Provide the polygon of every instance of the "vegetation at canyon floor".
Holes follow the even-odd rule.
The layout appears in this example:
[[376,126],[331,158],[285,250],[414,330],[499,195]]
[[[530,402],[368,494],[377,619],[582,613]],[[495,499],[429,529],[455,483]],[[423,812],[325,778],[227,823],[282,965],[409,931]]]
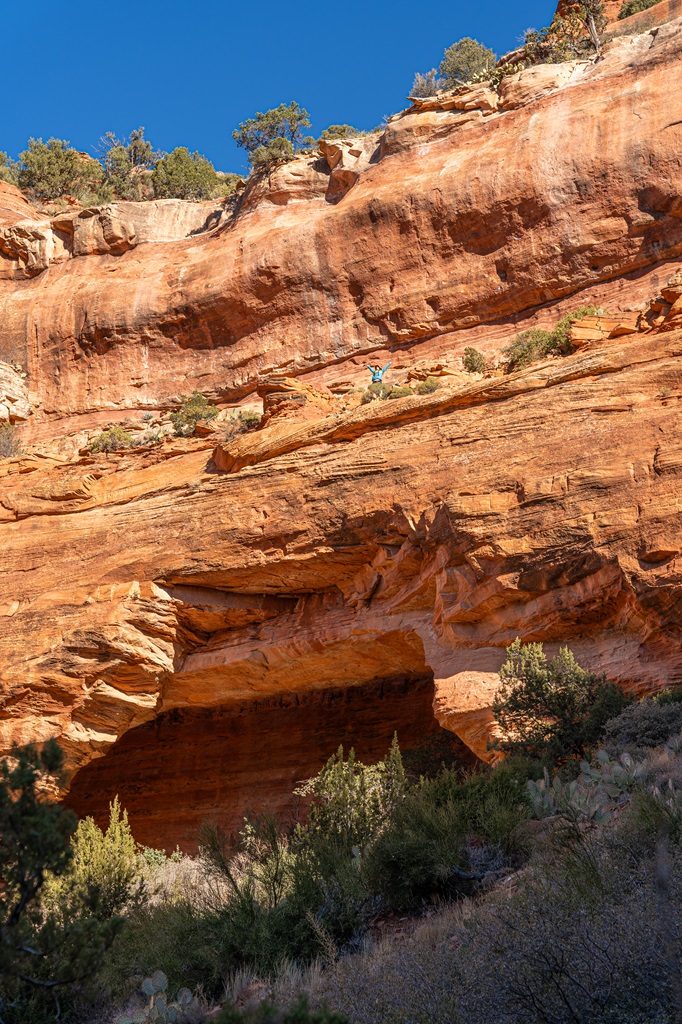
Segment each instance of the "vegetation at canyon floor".
[[[511,755],[496,765],[469,774],[436,764],[420,778],[409,777],[396,741],[383,761],[366,767],[341,750],[297,793],[311,805],[307,819],[286,830],[268,815],[246,819],[237,838],[206,822],[199,837],[198,859],[137,846],[116,800],[105,832],[87,818],[76,827],[72,815],[37,797],[38,775],[59,770],[59,751],[48,745],[41,758],[31,750],[4,764],[0,799],[3,869],[0,981],[6,1024],[42,1024],[53,1019],[56,992],[67,1021],[201,1022],[210,1006],[227,998],[223,1024],[243,1019],[318,1024],[442,1021],[519,1021],[672,1022],[680,971],[676,918],[682,908],[679,874],[682,831],[682,694],[672,690],[636,703],[612,693],[607,682],[581,670],[567,650],[548,662],[539,644],[511,647],[495,712]],[[258,995],[259,1007],[240,1011],[230,996]],[[266,993],[285,1009],[277,1012],[261,1000]],[[38,955],[37,974],[23,964]]]

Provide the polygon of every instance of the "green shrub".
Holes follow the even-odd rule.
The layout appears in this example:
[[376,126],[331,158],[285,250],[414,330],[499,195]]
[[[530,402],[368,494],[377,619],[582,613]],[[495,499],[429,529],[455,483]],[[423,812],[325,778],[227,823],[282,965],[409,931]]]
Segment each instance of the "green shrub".
[[0,151],[0,181],[4,181],[14,185],[18,185],[18,180],[19,164],[8,157],[7,153]]
[[151,176],[151,182],[155,198],[176,198],[194,201],[213,198],[219,191],[219,180],[213,164],[197,152],[192,153],[185,147],[178,147],[169,154],[162,157],[155,166]]
[[71,147],[67,141],[51,137],[46,144],[40,139],[29,138],[27,149],[20,154],[21,165],[18,172],[18,182],[20,187],[40,199],[55,199],[68,194],[78,198],[94,185],[102,179],[103,171],[101,165],[95,160],[88,158]]
[[440,78],[435,68],[424,74],[420,73],[416,73],[409,93],[410,97],[421,98],[425,98],[437,95],[445,86],[444,80]]
[[485,369],[485,359],[482,353],[470,346],[466,346],[464,351],[463,364],[465,371],[472,373],[484,373]]
[[414,393],[410,387],[406,386],[392,386],[387,396],[388,399],[396,399],[409,396]]
[[236,416],[228,420],[226,426],[226,439],[228,440],[234,437],[259,428],[261,420],[261,418],[257,413],[250,410],[240,410]]
[[277,138],[265,145],[259,147],[250,154],[250,161],[253,167],[269,167],[278,163],[284,163],[290,160],[294,157],[295,153],[294,147],[290,140],[282,138]]
[[659,0],[625,0],[621,7],[617,18],[621,20],[641,11],[647,10],[661,1]]
[[383,382],[376,382],[369,385],[362,395],[361,400],[361,404],[367,404],[373,401],[387,399],[393,386]]
[[371,767],[357,762],[352,748],[346,761],[342,745],[316,776],[294,791],[296,795],[311,798],[308,823],[298,831],[298,839],[309,844],[313,837],[335,842],[350,850],[355,846],[362,848],[369,844],[392,816],[404,795],[406,783],[402,759],[395,735],[387,758]]
[[14,457],[21,454],[21,447],[17,440],[14,426],[8,423],[0,424],[0,459]]
[[441,387],[441,383],[436,377],[428,376],[425,380],[417,383],[414,387],[414,392],[420,395],[427,395],[433,393]]
[[102,431],[90,444],[89,449],[91,453],[110,452],[130,447],[133,443],[132,435],[121,426],[113,426]]
[[494,52],[476,40],[469,37],[464,37],[445,50],[444,56],[439,67],[439,72],[446,88],[452,88],[460,85],[483,80],[490,77],[494,69],[497,58]]
[[463,760],[468,757],[473,761],[474,757],[455,734],[445,729],[438,729],[402,752],[403,762],[406,776],[411,783],[418,783],[421,778],[434,778],[446,769],[451,769],[461,767]]
[[327,838],[323,832],[298,833],[295,842],[281,831],[270,816],[248,819],[237,840],[231,842],[219,827],[206,822],[199,838],[204,861],[225,893],[223,899],[213,902],[212,911],[218,931],[222,962],[234,969],[248,967],[263,976],[271,975],[287,961],[312,962],[324,947],[336,949],[354,935],[360,924],[360,910],[368,895],[350,850]]
[[422,781],[397,808],[391,822],[368,852],[366,868],[369,889],[380,893],[383,905],[398,912],[415,911],[424,903],[437,896],[450,899],[468,892],[489,872],[499,869],[520,853],[515,838],[517,827],[530,816],[530,806],[524,785],[528,775],[525,770],[519,771],[518,762],[510,770],[504,766],[469,775],[465,780],[456,770],[444,770],[435,779]]
[[320,141],[332,141],[358,137],[364,135],[365,133],[347,124],[332,124],[320,134]]
[[168,976],[170,991],[176,991],[184,985],[195,991],[200,986],[207,996],[215,998],[222,994],[224,975],[230,964],[231,940],[225,920],[218,911],[210,906],[205,895],[192,891],[182,891],[175,899],[149,903],[130,916],[111,948],[97,977],[98,988],[112,1000],[131,995],[130,979],[148,976],[160,968]]
[[538,328],[531,328],[517,335],[511,344],[502,350],[508,359],[507,372],[525,367],[535,361],[544,357],[552,352],[552,337],[551,332]]
[[309,962],[323,954],[330,959],[349,942],[354,942],[367,925],[365,909],[371,897],[362,869],[366,850],[387,826],[404,794],[406,784],[399,750],[395,741],[387,757],[377,765],[365,766],[356,761],[353,752],[345,759],[341,748],[316,775],[295,792],[311,802],[308,823],[298,825],[290,837],[281,831],[272,817],[248,819],[238,838],[231,842],[220,828],[207,822],[202,829],[200,839],[203,859],[223,885],[224,897],[212,906],[223,937],[220,941],[223,961],[233,969],[246,965],[263,975],[272,973],[287,960]]
[[148,896],[144,870],[144,861],[130,830],[126,810],[121,811],[117,796],[110,805],[108,826],[105,832],[99,829],[93,818],[88,817],[80,821],[71,840],[73,855],[68,871],[50,880],[47,897],[53,906],[68,906],[74,916],[81,917],[87,911],[103,921],[139,906]]
[[208,421],[216,417],[218,412],[217,407],[209,403],[208,399],[201,393],[194,391],[190,396],[182,395],[179,409],[171,414],[170,420],[178,436],[187,436],[193,433],[198,422],[202,420]]
[[674,687],[665,689],[659,692],[653,699],[661,706],[668,704],[682,702],[682,686],[679,685]]
[[373,401],[378,400],[397,399],[413,395],[414,391],[409,386],[400,386],[389,384],[382,382],[374,382],[368,386],[362,395],[361,400],[361,404],[368,404]]
[[516,65],[515,70],[541,63],[559,63],[577,58],[599,50],[600,45],[599,34],[607,26],[602,0],[580,0],[562,15],[557,13],[549,26],[540,30],[528,29],[524,36],[524,60],[522,65]]
[[626,750],[632,753],[645,753],[648,749],[660,746],[682,730],[682,703],[676,702],[659,703],[656,699],[647,698],[625,708],[619,715],[612,718],[606,723],[603,736],[603,744],[610,750]]
[[552,351],[558,354],[563,355],[570,353],[572,347],[570,337],[570,328],[574,321],[603,312],[599,308],[592,305],[587,305],[565,315],[559,320],[551,333],[553,346]]
[[151,171],[164,154],[154,150],[151,143],[144,136],[144,126],[132,131],[127,139],[120,139],[108,131],[102,139],[103,161],[106,182],[114,193],[122,199],[139,201],[148,197],[150,193],[150,186],[147,172]]
[[309,113],[294,101],[288,105],[282,104],[265,112],[258,112],[255,117],[239,124],[238,128],[233,131],[233,138],[238,145],[246,150],[252,165],[266,165],[276,161],[290,159],[308,140],[303,133],[303,129],[310,126]]
[[508,347],[502,349],[508,360],[507,372],[525,367],[535,361],[550,355],[567,355],[571,352],[570,329],[573,322],[587,316],[594,315],[601,311],[595,306],[584,306],[562,317],[551,332],[540,328],[531,328],[519,334]]
[[52,785],[60,777],[64,756],[53,740],[38,753],[33,747],[12,751],[12,761],[0,761],[0,877],[0,1015],[7,1024],[24,1024],[31,1020],[42,1021],[52,1019],[59,1006],[54,994],[69,989],[90,976],[98,966],[106,949],[123,923],[118,918],[100,923],[86,910],[76,921],[61,908],[54,909],[44,902],[47,875],[60,878],[69,871],[73,854],[69,839],[76,825],[75,815],[45,797],[44,784],[52,775]]
[[600,676],[582,669],[568,648],[562,648],[552,662],[547,662],[541,644],[523,644],[517,639],[507,651],[507,659],[500,670],[500,685],[493,702],[493,714],[504,735],[500,743],[501,749],[556,764],[568,759],[584,758],[588,749],[600,736],[607,721],[619,714],[629,701],[621,689]]
[[238,187],[244,180],[241,174],[221,172],[216,172],[217,177],[216,196],[228,197],[234,195]]

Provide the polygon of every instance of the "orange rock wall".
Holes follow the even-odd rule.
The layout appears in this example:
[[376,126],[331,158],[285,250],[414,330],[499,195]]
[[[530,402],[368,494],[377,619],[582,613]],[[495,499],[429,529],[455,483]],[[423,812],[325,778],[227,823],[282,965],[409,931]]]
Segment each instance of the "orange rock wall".
[[[403,679],[408,690],[433,677],[435,717],[481,757],[489,757],[490,704],[507,645],[515,638],[570,645],[582,663],[641,693],[682,681],[680,634],[682,329],[678,293],[664,288],[682,264],[682,93],[673,87],[682,65],[682,18],[653,31],[609,43],[600,60],[521,71],[494,97],[478,87],[446,109],[410,110],[392,119],[385,132],[324,161],[301,158],[250,184],[237,211],[183,239],[138,241],[144,217],[115,253],[122,229],[113,212],[98,212],[86,256],[57,245],[57,222],[35,222],[23,199],[0,194],[5,276],[0,281],[1,345],[26,356],[31,414],[17,429],[30,451],[0,464],[0,746],[58,735],[66,751],[77,807],[101,811],[116,789],[126,793],[144,836],[187,842],[200,806],[216,809],[222,792],[235,814],[245,789],[271,785],[275,807],[284,791],[270,767],[217,792],[225,754],[218,741],[206,766],[210,795],[190,780],[181,807],[170,809],[178,769],[169,758],[156,781],[163,823],[142,811],[158,734],[182,752],[185,733],[207,749],[206,723],[242,745],[244,771],[269,748],[282,701],[300,700],[301,723],[333,692]],[[226,439],[205,425],[200,435],[106,455],[88,454],[86,430],[144,409],[169,409],[194,386],[222,403],[266,403],[262,429]],[[502,347],[524,326],[552,326],[561,314],[589,301],[620,315],[589,322],[577,352],[504,375]],[[432,394],[362,405],[347,389],[367,379],[366,358],[392,362],[389,378],[420,380],[436,364],[442,387]],[[484,378],[462,374],[460,354],[467,343],[482,349],[492,369]],[[272,700],[276,708],[236,732],[234,708]],[[297,759],[293,739],[281,764],[287,788]],[[311,728],[324,750],[333,739],[316,718]],[[171,212],[173,225],[193,223],[191,211]],[[638,332],[610,337],[621,320]],[[620,317],[632,305],[652,315]]]
[[422,340],[447,338],[449,352],[456,357],[465,345],[460,329],[515,317],[539,305],[682,253],[681,167],[682,93],[673,87],[682,54],[682,23],[672,22],[654,33],[612,42],[600,62],[576,62],[568,80],[556,81],[547,92],[532,67],[507,89],[504,110],[453,111],[403,116],[391,122],[372,162],[345,194],[328,196],[330,170],[325,161],[287,165],[288,180],[255,197],[244,196],[243,213],[216,229],[175,242],[149,242],[117,255],[83,256],[56,264],[32,280],[0,282],[1,345],[24,349],[40,404],[36,419],[169,405],[193,386],[227,401],[249,393],[255,380],[270,372],[295,375],[336,365],[340,376],[360,372],[365,356],[376,350],[400,351]]

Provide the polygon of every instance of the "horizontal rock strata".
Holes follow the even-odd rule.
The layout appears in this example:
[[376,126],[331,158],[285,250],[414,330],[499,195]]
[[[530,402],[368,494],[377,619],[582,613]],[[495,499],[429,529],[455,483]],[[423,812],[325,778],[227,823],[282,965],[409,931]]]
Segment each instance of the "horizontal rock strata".
[[[0,462],[0,748],[57,735],[66,753],[74,806],[102,814],[115,789],[125,793],[141,836],[188,844],[200,810],[223,808],[230,828],[249,791],[282,812],[294,772],[315,770],[338,728],[322,721],[338,693],[387,693],[398,679],[408,705],[431,693],[435,717],[477,756],[490,759],[491,703],[507,646],[515,639],[571,646],[580,662],[641,695],[682,681],[681,622],[682,182],[682,92],[674,87],[682,61],[682,20],[612,40],[599,59],[530,69],[509,77],[496,93],[477,86],[404,111],[373,136],[325,144],[322,157],[297,159],[251,180],[233,206],[122,204],[45,219],[13,188],[0,183],[0,420],[13,422],[26,451]],[[596,308],[572,326],[573,353],[505,374],[505,346],[525,327],[553,328],[560,316],[586,304]],[[193,387],[220,403],[220,417],[200,424],[194,437],[169,437],[168,414]],[[438,390],[367,403],[367,360],[391,364],[386,380],[413,384],[437,377]],[[104,455],[89,450],[96,430],[125,418],[138,446]],[[360,746],[383,725],[407,724],[394,707],[370,700]],[[485,374],[464,374],[461,357],[466,344],[478,347],[488,361]],[[197,768],[181,790],[177,767],[160,742]],[[238,752],[239,770],[219,789],[231,748]],[[433,725],[421,704],[412,717],[417,732]],[[145,409],[164,436],[148,437]],[[315,748],[301,757],[306,722]],[[153,789],[159,796],[159,813],[142,800]]]

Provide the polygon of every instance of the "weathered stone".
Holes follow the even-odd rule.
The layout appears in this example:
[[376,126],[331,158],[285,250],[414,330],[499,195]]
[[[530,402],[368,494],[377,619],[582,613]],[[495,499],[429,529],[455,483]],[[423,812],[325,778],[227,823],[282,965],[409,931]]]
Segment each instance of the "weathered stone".
[[14,423],[27,420],[31,412],[25,380],[25,375],[16,367],[0,362],[0,421]]
[[[330,170],[304,157],[273,171],[272,193],[264,176],[244,190],[239,215],[215,231],[165,243],[151,242],[127,252],[68,260],[17,288],[12,281],[0,282],[1,344],[30,353],[32,379],[41,379],[42,405],[33,426],[67,413],[78,417],[126,408],[170,408],[178,392],[196,387],[215,399],[235,402],[252,392],[255,378],[274,373],[293,377],[333,367],[338,379],[361,372],[362,358],[384,350],[410,344],[413,359],[461,355],[475,325],[489,325],[482,338],[499,336],[505,319],[507,335],[523,312],[598,285],[606,293],[620,276],[649,268],[682,252],[682,223],[677,206],[682,189],[678,144],[682,121],[682,94],[668,85],[682,58],[682,22],[673,22],[648,35],[615,41],[600,61],[581,66],[575,81],[518,109],[483,116],[479,110],[411,114],[390,124],[392,134],[434,118],[443,122],[407,148],[370,165],[338,203],[326,202]],[[653,293],[642,277],[627,297],[634,304]],[[483,118],[454,128],[452,118]],[[644,157],[633,165],[633,145]]]
[[[305,156],[251,179],[230,219],[198,234],[162,241],[167,207],[105,209],[57,218],[49,229],[67,257],[32,277],[50,237],[6,256],[14,278],[0,281],[1,344],[28,367],[34,414],[18,428],[29,453],[0,463],[0,657],[2,746],[57,735],[64,746],[78,810],[104,805],[117,787],[135,804],[130,766],[159,763],[158,791],[167,794],[160,820],[145,822],[173,846],[173,821],[186,839],[193,816],[217,802],[223,755],[214,747],[206,765],[207,793],[188,785],[181,811],[169,811],[174,769],[155,747],[169,722],[184,721],[198,751],[208,748],[206,721],[260,701],[315,703],[324,694],[398,682],[408,695],[432,685],[436,716],[486,759],[496,674],[514,638],[570,645],[581,663],[642,694],[682,681],[680,474],[682,182],[679,154],[682,95],[669,87],[682,59],[682,21],[650,33],[609,43],[599,61],[576,65],[562,86],[553,69],[517,82],[514,110],[433,110],[391,118],[382,144],[343,193],[334,193],[330,177],[352,153],[344,149],[334,166]],[[93,433],[148,409],[161,421],[195,387],[221,404],[220,421],[262,398],[266,410],[259,428],[218,442],[212,431],[101,455],[88,451]],[[566,358],[549,358],[517,372],[477,378],[457,372],[465,345],[475,345],[493,367],[516,334],[529,327],[551,328],[562,315],[586,304],[610,311],[573,330],[587,345]],[[440,377],[434,393],[359,404],[369,363],[389,364],[387,382]],[[11,188],[2,215],[5,230],[43,222]],[[256,728],[250,735],[266,788],[277,787],[266,758],[277,737]],[[238,815],[239,780],[234,778],[229,813]]]

